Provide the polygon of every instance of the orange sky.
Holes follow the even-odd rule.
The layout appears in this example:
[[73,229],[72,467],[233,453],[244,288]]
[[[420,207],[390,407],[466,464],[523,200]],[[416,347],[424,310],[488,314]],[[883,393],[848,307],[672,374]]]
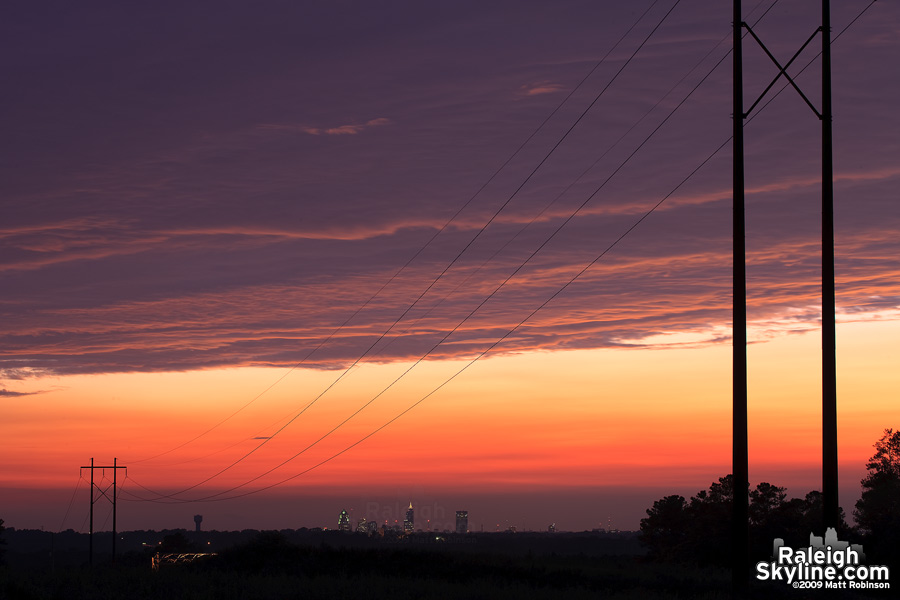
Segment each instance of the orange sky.
[[[722,344],[697,348],[653,350],[606,350],[533,353],[482,360],[391,426],[329,463],[258,498],[297,491],[382,490],[389,474],[390,489],[477,494],[559,488],[646,487],[698,490],[730,470],[730,345]],[[144,460],[188,441],[241,407],[284,374],[285,370],[244,368],[179,373],[69,376],[39,382],[56,390],[40,396],[42,411],[35,412],[32,397],[9,399],[2,430],[3,447],[2,488],[73,489],[81,465],[118,458],[131,479],[154,490],[178,491],[214,474],[261,442],[249,438],[270,434],[336,378],[337,372],[296,370],[234,418],[194,442],[155,459]],[[751,480],[785,485],[797,496],[819,486],[818,335],[807,333],[779,337],[750,347],[750,434]],[[898,352],[893,342],[900,334],[899,321],[845,323],[838,327],[842,502],[848,515],[858,494],[858,482],[872,446],[884,428],[895,426]],[[200,497],[243,483],[293,455],[350,414],[409,365],[395,364],[359,367],[292,424],[243,462],[183,497]],[[432,362],[380,398],[332,436],[256,484],[278,483],[351,445],[400,412],[462,366],[462,361]],[[633,506],[613,515],[635,527]],[[19,526],[33,524],[25,509],[11,510],[25,520]],[[125,489],[149,497],[127,480]]]

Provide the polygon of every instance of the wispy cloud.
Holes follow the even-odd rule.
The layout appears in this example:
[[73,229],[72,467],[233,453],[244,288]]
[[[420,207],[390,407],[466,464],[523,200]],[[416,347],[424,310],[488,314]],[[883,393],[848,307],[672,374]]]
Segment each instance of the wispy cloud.
[[390,119],[381,117],[373,119],[361,124],[347,124],[338,126],[324,127],[317,127],[304,125],[288,124],[266,124],[260,125],[260,129],[287,132],[297,132],[306,133],[312,135],[355,135],[371,128],[387,125],[391,123]]
[[0,397],[12,398],[21,397],[46,393],[44,390],[40,391],[30,392],[18,392],[4,389],[0,389]]
[[520,94],[527,96],[534,96],[555,93],[566,89],[560,84],[549,82],[538,82],[534,83],[522,85],[519,90]]
[[[41,20],[10,84],[21,93],[6,97],[10,156],[3,169],[5,216],[0,224],[0,362],[13,393],[26,365],[44,374],[203,369],[224,365],[291,365],[353,317],[307,364],[323,370],[351,362],[400,316],[463,247],[468,249],[366,359],[388,362],[418,357],[466,317],[539,246],[541,251],[431,355],[436,359],[472,356],[503,335],[616,239],[728,136],[728,73],[717,71],[625,165],[620,165],[676,98],[670,97],[629,135],[626,131],[721,39],[726,10],[685,12],[683,20],[631,65],[546,162],[541,159],[591,98],[587,88],[531,138],[527,137],[549,113],[543,100],[562,95],[595,65],[604,39],[612,40],[633,17],[626,3],[606,3],[603,19],[574,19],[584,8],[575,2],[565,29],[520,27],[510,20],[499,54],[490,19],[459,9],[469,28],[452,19],[427,18],[429,35],[407,26],[415,11],[380,27],[340,28],[296,42],[292,20],[248,12],[274,21],[247,34],[244,18],[229,23],[247,44],[217,46],[208,29],[185,27],[163,45],[151,20],[134,21],[134,49],[97,29],[124,73],[134,73],[130,59],[148,68],[148,79],[112,78],[101,54],[47,70],[48,61],[69,55],[63,24]],[[700,345],[723,340],[730,317],[730,169],[727,148],[608,254],[497,348],[504,353],[573,348]],[[855,85],[836,88],[836,112],[843,115],[836,167],[839,305],[850,316],[891,315],[900,302],[896,204],[898,143],[884,72],[891,53],[868,50],[865,39],[896,45],[895,24],[861,19],[841,42],[851,58],[868,67],[854,72]],[[816,133],[775,104],[753,127],[753,149],[748,154],[748,250],[751,318],[762,333],[814,328],[819,294],[818,159],[787,147]],[[541,244],[601,184],[605,186],[554,240]],[[601,156],[600,162],[539,218],[540,211]],[[608,64],[586,84],[599,90],[612,72]],[[531,141],[486,185],[491,175],[526,138]],[[164,70],[152,51],[161,47],[173,49]],[[526,4],[516,16],[532,24],[536,5]],[[514,192],[538,163],[542,165],[520,192]],[[338,24],[347,16],[325,3]],[[287,33],[253,40],[284,25]],[[379,296],[363,310],[356,312],[375,291]],[[486,232],[466,246],[490,218]],[[87,10],[83,26],[96,26]]]

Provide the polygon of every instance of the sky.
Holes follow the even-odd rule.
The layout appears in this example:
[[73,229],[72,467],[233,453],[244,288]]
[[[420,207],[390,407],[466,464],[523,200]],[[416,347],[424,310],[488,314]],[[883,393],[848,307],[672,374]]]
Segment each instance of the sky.
[[[86,530],[89,464],[119,465],[119,530],[192,526],[194,513],[211,529],[334,527],[339,510],[378,520],[400,518],[410,500],[437,525],[466,508],[473,528],[635,529],[653,500],[675,492],[689,497],[731,471],[731,60],[731,4],[706,0],[639,2],[280,2],[28,3],[6,8],[0,27],[3,72],[0,249],[0,515],[9,527]],[[840,499],[849,517],[874,443],[888,426],[896,428],[900,323],[898,82],[891,76],[900,53],[900,4],[857,0],[833,5],[834,160]],[[797,497],[821,486],[821,229],[820,120],[782,79],[746,122],[750,482],[770,481]],[[745,18],[783,64],[817,28],[820,2],[744,1]],[[744,41],[746,106],[752,104],[779,71],[749,37]],[[822,106],[818,36],[788,70],[815,106]],[[94,473],[102,488],[113,475],[109,469]]]

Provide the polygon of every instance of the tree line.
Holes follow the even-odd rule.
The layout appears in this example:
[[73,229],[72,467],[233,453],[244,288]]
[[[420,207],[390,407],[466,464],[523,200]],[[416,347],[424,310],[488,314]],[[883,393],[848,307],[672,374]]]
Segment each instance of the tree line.
[[[686,562],[715,566],[726,566],[730,560],[732,507],[734,495],[733,475],[727,475],[689,499],[679,495],[669,495],[655,501],[640,524],[640,539],[652,560],[671,562]],[[839,539],[863,543],[864,549],[872,564],[900,565],[900,551],[896,542],[900,537],[900,430],[886,429],[882,437],[874,444],[875,452],[866,465],[868,474],[861,480],[862,494],[853,511],[856,527],[849,526],[842,509],[838,532]],[[811,491],[802,498],[787,499],[786,489],[763,481],[749,491],[750,555],[763,560],[771,555],[774,538],[783,538],[786,545],[796,548],[808,546],[810,533],[822,536],[823,502],[821,491]]]

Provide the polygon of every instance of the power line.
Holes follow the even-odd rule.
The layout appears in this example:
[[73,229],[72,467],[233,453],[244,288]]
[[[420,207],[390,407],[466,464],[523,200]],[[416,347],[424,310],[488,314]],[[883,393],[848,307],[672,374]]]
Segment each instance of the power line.
[[[561,224],[556,229],[543,243],[502,282],[475,308],[461,321],[455,327],[445,334],[443,338],[431,347],[432,348],[377,394],[362,406],[326,433],[297,453],[279,464],[244,483],[213,495],[193,500],[194,501],[201,501],[210,500],[234,490],[247,485],[269,474],[300,456],[336,431],[363,410],[369,406],[427,357],[456,331],[483,306],[503,287],[551,241],[573,217],[584,208],[587,204],[630,160],[652,137],[687,100],[706,80],[729,54],[725,54],[712,68],[670,112],[656,127],[603,182],[591,195],[587,197],[577,209]],[[521,323],[505,335],[487,350],[476,358],[475,361],[482,356],[510,334],[521,325]],[[419,403],[449,382],[449,379],[436,389],[418,402],[413,407]],[[624,234],[621,239],[626,235],[644,219],[642,218]],[[452,379],[470,365],[468,365],[451,378]],[[705,164],[713,156],[710,156],[701,164]],[[175,494],[162,497],[172,498]],[[700,168],[699,166],[689,177]],[[401,415],[411,409],[404,411]],[[569,285],[567,283],[563,289]],[[614,244],[618,243],[618,239]],[[594,262],[600,258],[599,256]]]
[[[670,95],[723,43],[730,38],[731,33],[727,34],[676,83],[639,119],[635,122],[586,169],[564,189],[551,200],[548,204],[489,257],[483,261],[481,265],[463,280],[452,290],[431,307],[412,324],[413,325],[426,317],[470,280],[476,274],[501,253],[525,231],[547,212],[551,207],[580,181],[613,149],[627,137],[641,123],[660,106],[665,99]],[[409,326],[405,331],[396,336],[374,355],[377,356],[385,350],[398,339],[413,328]],[[755,23],[761,21],[780,0],[774,0],[771,4]],[[762,0],[748,13],[748,17],[754,13],[762,3]],[[712,68],[714,69],[729,55],[727,54]]]
[[[243,497],[264,491],[291,481],[337,458],[376,434],[387,427],[433,395],[483,357],[516,331],[579,278],[636,228],[703,167],[723,148],[730,142],[730,137],[714,151],[665,196],[646,212],[602,252],[548,298],[505,334],[430,392],[376,429],[340,451],[308,468],[283,480],[249,491],[225,497],[218,496],[234,491],[247,484],[243,484],[205,498],[181,501],[185,502],[222,501]],[[151,499],[140,499],[147,501],[155,501]]]
[[[512,161],[586,82],[655,6],[660,0],[653,0],[649,7],[638,17],[626,31],[542,122],[491,175],[479,188],[431,237],[427,242],[370,297],[349,317],[297,363],[263,391],[241,407],[208,429],[185,442],[166,451],[144,459],[131,461],[133,463],[145,462],[171,453],[205,436],[225,423],[247,408],[288,376],[348,325],[355,317],[367,307],[417,259],[460,215]],[[438,276],[381,336],[321,394],[295,416],[300,415],[334,385],[400,322],[408,313],[461,257],[541,166],[602,95],[624,68],[623,66],[589,106],[519,187],[495,213]]]
[[[289,426],[307,410],[336,385],[349,373],[351,369],[361,362],[372,350],[425,296],[434,286],[459,260],[462,256],[482,234],[544,164],[611,86],[619,76],[624,71],[679,4],[681,0],[675,2],[646,36],[639,45],[592,101],[533,169],[525,179],[470,240],[393,323],[350,365],[330,384],[286,423],[252,449],[227,466],[203,480],[174,494],[161,496],[170,498],[184,493],[202,485],[226,472],[241,463]],[[435,347],[460,327],[465,320],[447,334]],[[414,363],[413,367],[429,355],[432,350]],[[370,405],[374,399],[364,406]],[[383,390],[377,397],[387,390]],[[412,366],[404,374],[410,371]],[[359,412],[358,410],[350,418]]]
[[[278,482],[250,491],[225,497],[220,497],[247,485],[270,473],[303,453],[306,449],[272,469],[253,479],[240,485],[207,497],[203,498],[188,500],[175,500],[181,502],[187,502],[221,500],[226,500],[241,497],[260,492],[285,483],[305,474],[314,469],[327,463],[348,451],[385,428],[398,419],[420,404],[425,400],[445,386],[478,360],[491,351],[504,340],[517,330],[526,322],[569,287],[573,283],[585,273],[588,269],[601,259],[620,242],[636,228],[701,169],[732,140],[730,136],[710,154],[665,196],[637,220],[623,233],[595,258],[570,279],[560,288],[514,327],[473,359],[457,372],[419,400],[375,430],[339,452],[300,472],[292,476]],[[633,156],[672,115],[712,73],[724,60],[728,55],[727,53],[712,69],[691,91],[654,131],[641,144],[629,157]],[[874,4],[873,0],[832,39],[836,40],[845,32]],[[801,73],[813,62],[818,58],[818,54],[799,72]],[[609,179],[608,179],[587,199],[589,200],[598,192]],[[308,447],[307,449],[337,429],[337,427],[330,432]],[[360,412],[363,409],[359,409],[356,413],[341,423],[341,425]],[[555,232],[541,246],[541,248],[557,233]],[[763,110],[771,101],[771,100],[762,106],[759,110]],[[140,498],[135,498],[139,500],[152,501],[152,499]],[[493,294],[490,295],[479,307],[483,305]],[[773,7],[775,3],[773,3],[766,12],[767,13]],[[615,171],[617,172],[624,164],[624,163]],[[578,210],[586,204],[586,200]],[[371,400],[363,408],[372,402]],[[566,221],[570,220],[575,213]],[[781,89],[786,89],[787,85]],[[505,281],[510,281],[509,280],[512,276]],[[473,311],[469,316],[475,313]],[[453,330],[454,332],[459,326]],[[384,389],[379,395],[385,391]],[[439,342],[435,347],[441,343]]]
[[[275,466],[232,490],[257,480],[293,460],[329,436],[370,405],[425,359],[473,316],[480,309],[486,304],[538,254],[606,185],[646,144],[712,73],[716,67],[713,67],[658,125],[651,132],[581,204],[577,209],[573,212],[508,276],[455,326],[444,335],[431,349],[418,359],[400,375],[362,406],[326,433],[299,452]],[[643,221],[650,214],[647,213],[615,241],[615,245]],[[478,357],[482,356],[519,327],[520,323]],[[529,318],[544,306],[546,302],[528,316]],[[601,258],[612,246],[591,263]],[[216,494],[202,499],[210,499],[220,494]],[[568,283],[558,293],[553,295],[551,299],[568,286]],[[656,206],[661,205],[661,200]]]
[[[390,341],[371,356],[378,356],[385,352],[393,343],[411,331],[416,324],[428,316],[450,297],[469,282],[473,277],[498,256],[526,230],[545,214],[548,210],[592,170],[616,147],[668,98],[693,72],[697,70],[722,43],[729,38],[727,34],[719,43],[714,46],[677,82],[647,111],[636,121],[588,167],[564,189],[559,193],[538,213],[527,223],[523,226],[497,250],[472,272],[414,321],[402,332],[393,337]],[[779,0],[775,0],[772,4],[760,18],[764,17]],[[277,421],[274,425],[290,417],[294,413],[290,413]],[[219,450],[206,456],[211,456],[223,450]],[[751,13],[755,11],[762,3],[761,1]],[[234,444],[225,449],[233,447],[238,444]],[[191,462],[200,459],[191,459]]]
[[[647,143],[706,80],[729,54],[726,54],[690,91],[644,139],[629,155],[582,203],[578,208],[565,219],[547,239],[476,307],[425,354],[380,392],[336,426],[299,452],[272,468],[242,484],[212,495],[194,500],[199,501],[211,500],[247,485],[276,470],[304,453],[330,435],[371,404],[426,358],[466,322],[542,250],[605,186]],[[412,406],[358,443],[382,429],[441,388],[516,330],[528,319],[570,285],[573,278],[525,319],[458,372]],[[713,157],[714,152],[669,194],[633,225],[606,250],[579,273],[576,278],[590,266],[596,262],[643,221],[657,207]]]
[[70,511],[75,499],[79,487],[83,479],[82,473],[79,473],[79,476],[76,482],[75,489],[74,489],[66,510],[60,525],[57,531],[62,531],[66,521],[69,515]]

